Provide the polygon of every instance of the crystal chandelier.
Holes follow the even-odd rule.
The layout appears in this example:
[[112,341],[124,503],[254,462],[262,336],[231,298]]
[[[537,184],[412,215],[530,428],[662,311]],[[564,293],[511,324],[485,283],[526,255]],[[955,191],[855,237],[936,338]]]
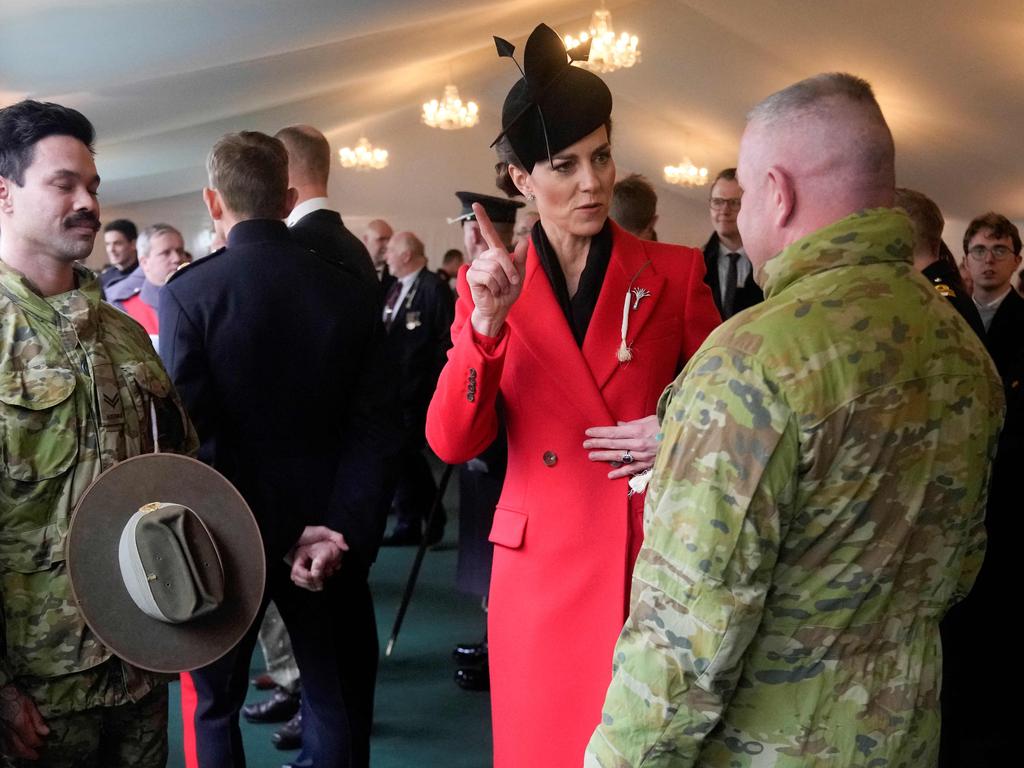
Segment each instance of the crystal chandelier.
[[665,166],[664,171],[664,179],[670,183],[688,187],[699,187],[708,184],[708,169],[704,167],[696,167],[687,156],[680,165],[672,166]]
[[360,171],[375,169],[382,169],[388,165],[388,151],[384,149],[374,148],[365,137],[361,137],[355,148],[345,147],[339,149],[339,156],[342,167],[353,168]]
[[423,104],[422,121],[428,126],[445,130],[454,130],[472,127],[479,122],[478,106],[474,101],[462,102],[457,88],[453,83],[445,86],[443,99],[439,101],[435,99]]
[[640,60],[641,54],[638,48],[638,37],[624,32],[616,38],[612,25],[611,15],[602,2],[602,7],[593,13],[589,30],[580,33],[579,38],[569,35],[565,35],[564,42],[567,49],[571,49],[591,39],[590,57],[585,61],[573,62],[596,73],[608,73],[618,69],[631,67]]

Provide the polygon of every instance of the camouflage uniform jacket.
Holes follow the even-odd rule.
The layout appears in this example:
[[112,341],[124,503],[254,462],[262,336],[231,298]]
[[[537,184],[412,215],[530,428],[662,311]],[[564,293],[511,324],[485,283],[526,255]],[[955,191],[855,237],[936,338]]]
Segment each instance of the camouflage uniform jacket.
[[13,681],[35,699],[44,717],[135,701],[152,689],[158,678],[121,662],[88,630],[73,600],[64,558],[65,537],[75,504],[94,478],[118,461],[153,450],[149,402],[155,405],[163,450],[195,451],[197,440],[145,331],[127,316],[100,300],[99,284],[88,271],[75,269],[80,288],[45,298],[21,274],[0,262],[0,602],[2,606],[0,685]]
[[712,334],[658,404],[664,435],[646,502],[645,539],[633,576],[631,612],[615,650],[613,680],[585,762],[589,766],[843,766],[934,766],[938,744],[941,661],[938,624],[949,605],[969,590],[984,554],[983,501],[1003,408],[1000,380],[980,341],[956,312],[910,264],[912,234],[904,214],[882,208],[850,216],[794,243],[762,268],[766,301],[732,318]]

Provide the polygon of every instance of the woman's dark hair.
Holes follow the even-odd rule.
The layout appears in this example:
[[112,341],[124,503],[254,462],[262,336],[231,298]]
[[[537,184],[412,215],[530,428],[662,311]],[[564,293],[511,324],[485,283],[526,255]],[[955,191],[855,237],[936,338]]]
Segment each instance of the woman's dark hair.
[[[523,193],[515,186],[508,169],[509,164],[523,169],[523,164],[518,158],[507,136],[503,136],[494,146],[499,160],[495,165],[497,188],[510,197],[516,197]],[[610,142],[612,131],[612,121],[610,117],[604,124]]]

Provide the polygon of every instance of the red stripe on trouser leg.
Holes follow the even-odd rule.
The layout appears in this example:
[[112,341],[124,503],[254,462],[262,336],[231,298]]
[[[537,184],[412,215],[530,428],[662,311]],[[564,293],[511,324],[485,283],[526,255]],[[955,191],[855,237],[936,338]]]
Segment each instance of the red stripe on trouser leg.
[[186,768],[199,768],[199,761],[196,746],[195,718],[197,703],[197,696],[191,674],[184,672],[180,674],[181,702],[183,729],[183,748]]

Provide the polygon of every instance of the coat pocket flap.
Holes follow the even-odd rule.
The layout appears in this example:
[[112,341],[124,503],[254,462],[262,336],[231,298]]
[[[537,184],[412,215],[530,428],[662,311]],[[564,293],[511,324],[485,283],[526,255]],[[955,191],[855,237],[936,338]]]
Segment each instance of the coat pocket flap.
[[75,388],[75,377],[71,371],[63,368],[33,368],[24,370],[0,370],[0,401],[12,406],[33,410],[43,410],[51,408],[67,399]]
[[489,539],[492,543],[511,548],[518,548],[522,545],[528,516],[522,512],[506,508],[497,507],[495,513]]

